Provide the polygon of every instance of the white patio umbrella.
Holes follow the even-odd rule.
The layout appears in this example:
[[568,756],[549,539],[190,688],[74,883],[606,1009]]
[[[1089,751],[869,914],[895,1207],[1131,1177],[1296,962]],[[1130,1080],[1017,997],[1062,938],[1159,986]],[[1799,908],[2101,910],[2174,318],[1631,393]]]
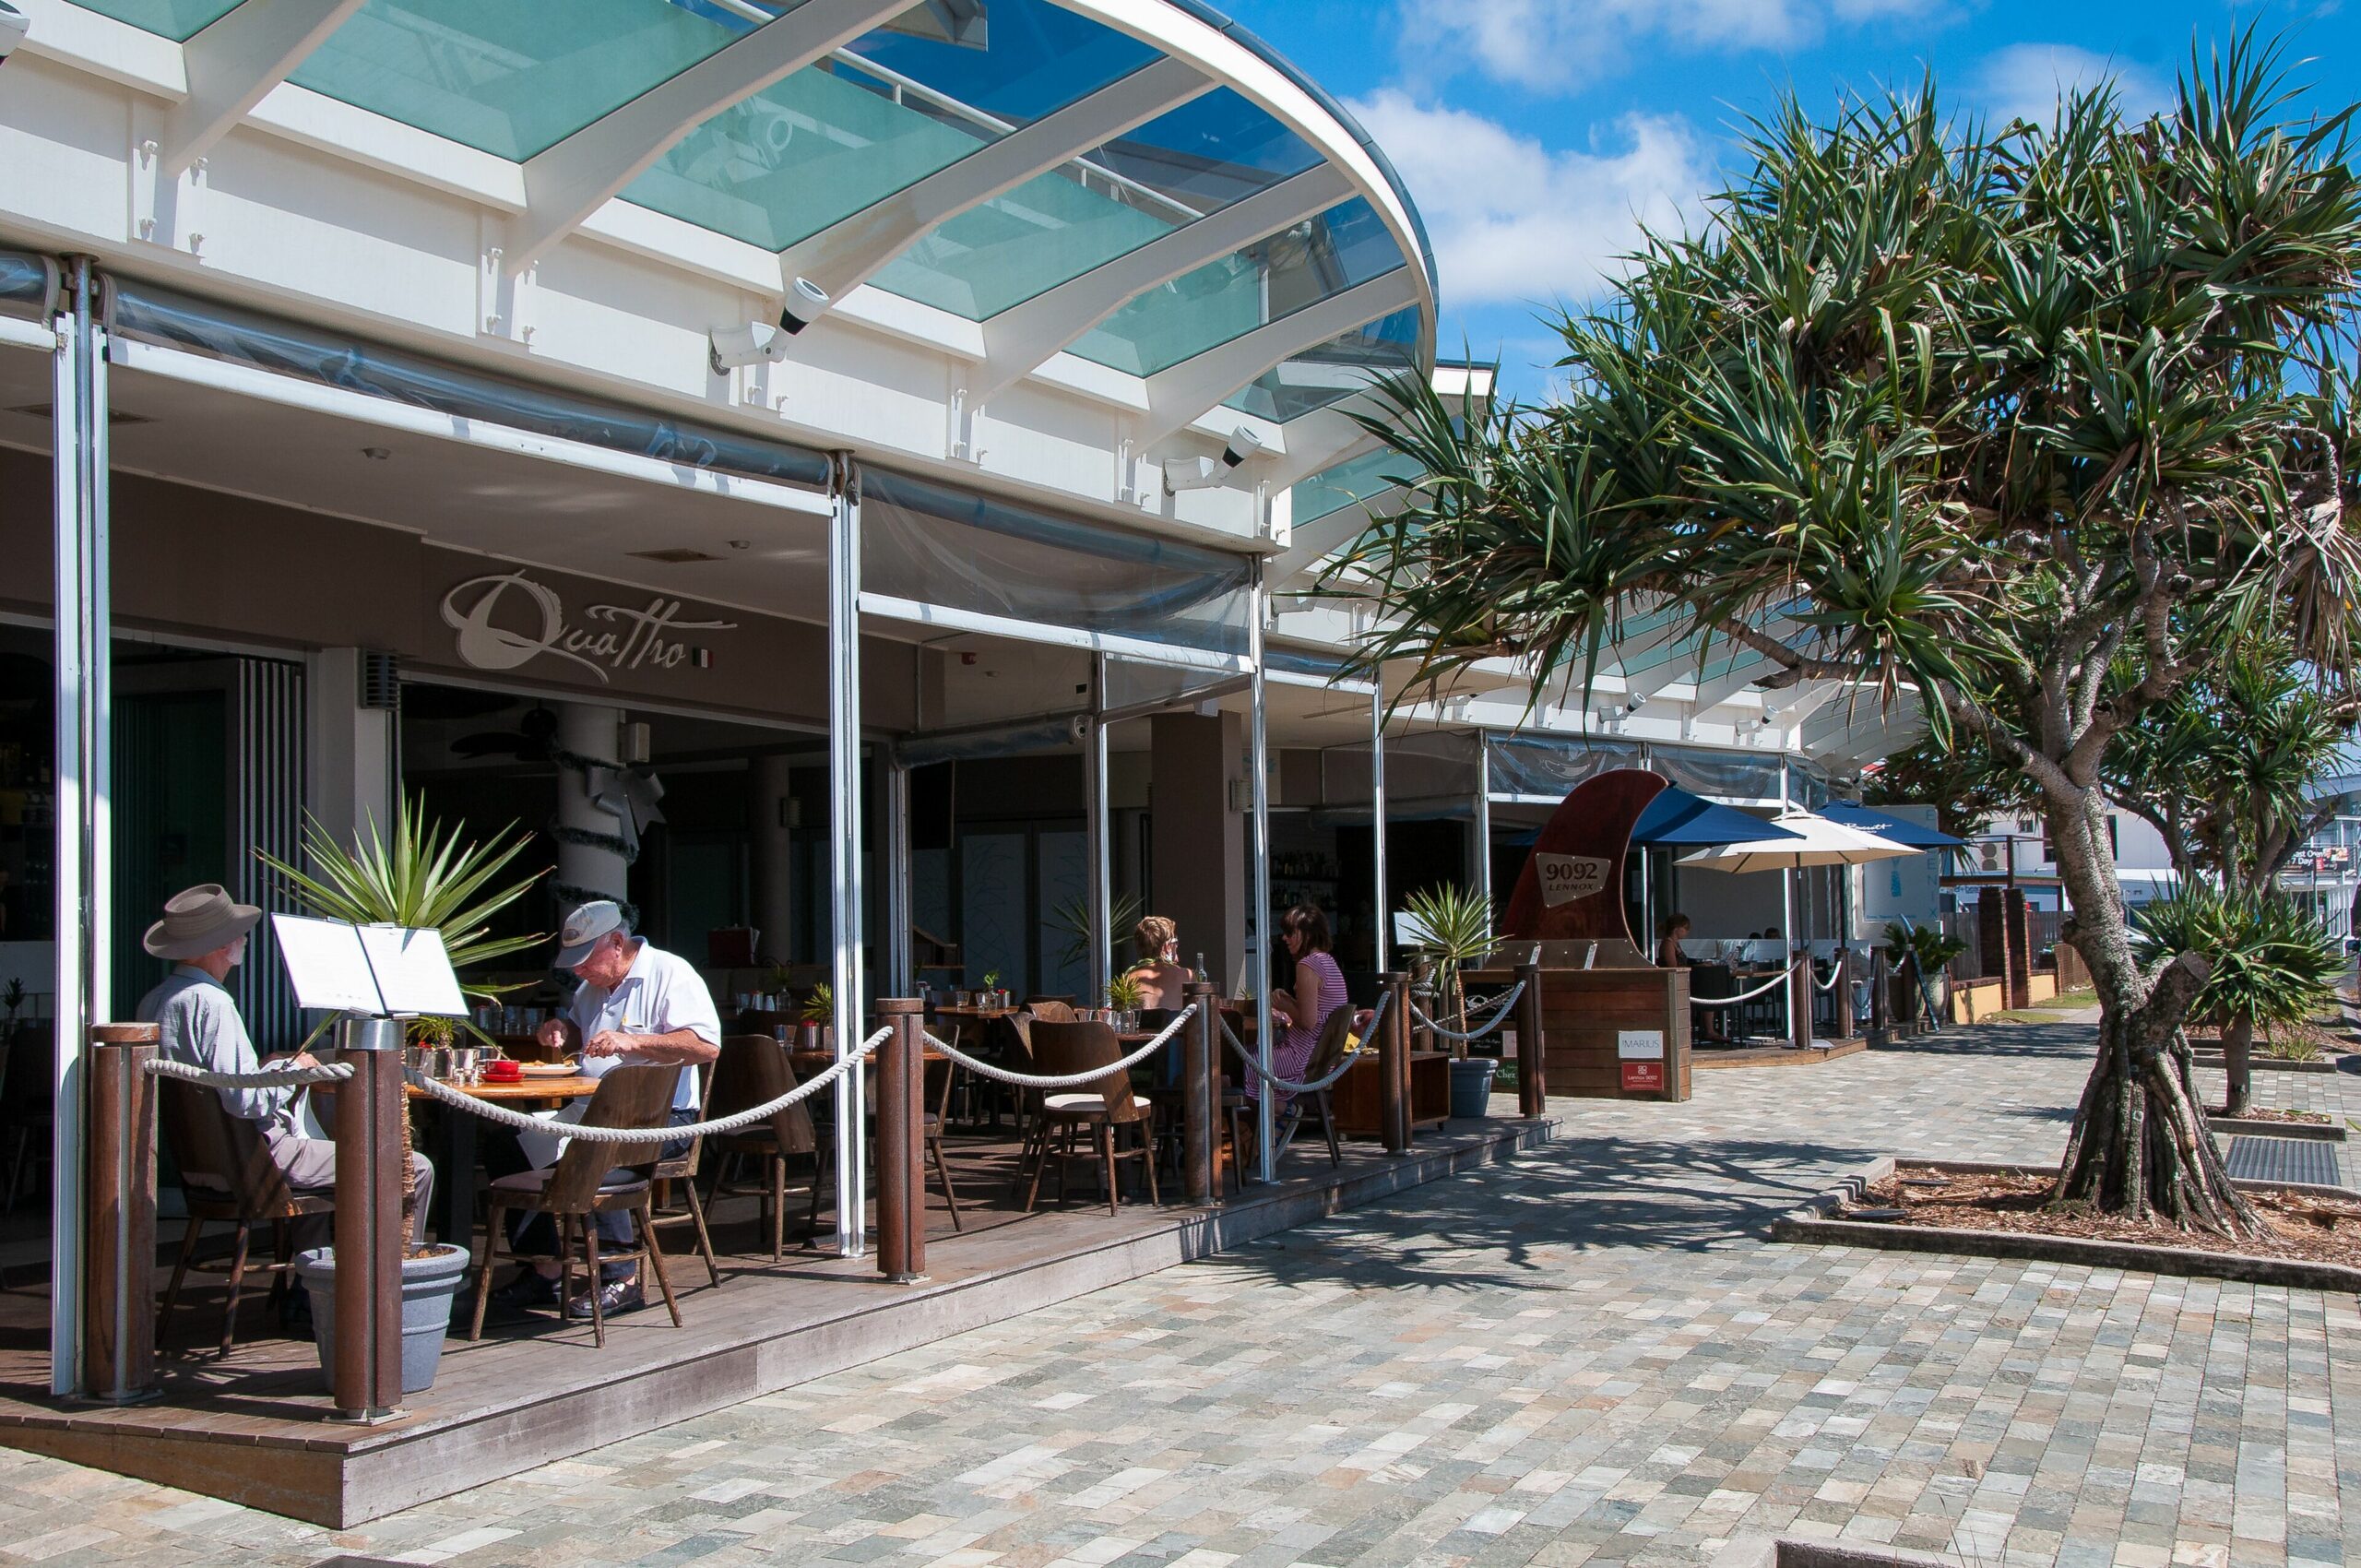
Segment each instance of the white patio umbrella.
[[[1791,809],[1773,821],[1789,836],[1710,848],[1681,859],[1680,865],[1731,873],[1774,871],[1793,872],[1809,868],[1861,864],[1923,852],[1860,828],[1835,822],[1808,811]],[[1790,943],[1802,944],[1795,921],[1794,879],[1788,878],[1783,891],[1783,905]],[[1790,1017],[1789,1033],[1794,1034],[1795,1019]],[[1787,1000],[1792,1012],[1794,1000],[1791,992]]]

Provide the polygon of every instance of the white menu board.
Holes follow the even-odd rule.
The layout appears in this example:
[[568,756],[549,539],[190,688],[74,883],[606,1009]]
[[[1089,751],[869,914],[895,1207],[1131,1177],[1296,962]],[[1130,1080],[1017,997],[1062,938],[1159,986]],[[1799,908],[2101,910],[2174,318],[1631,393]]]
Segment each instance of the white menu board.
[[464,1016],[468,1009],[438,932],[386,926],[355,926],[343,922],[276,913],[270,919],[299,1004],[303,1008],[379,1016]]

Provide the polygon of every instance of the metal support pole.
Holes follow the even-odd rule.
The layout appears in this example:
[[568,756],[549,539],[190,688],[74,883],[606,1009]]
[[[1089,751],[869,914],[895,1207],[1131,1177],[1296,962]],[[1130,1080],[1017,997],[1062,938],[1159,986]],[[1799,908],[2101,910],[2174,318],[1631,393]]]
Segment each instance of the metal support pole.
[[333,1420],[365,1424],[397,1415],[401,1395],[401,1264],[408,1239],[401,1226],[405,1177],[400,1154],[405,1102],[402,1026],[391,1018],[352,1016],[338,1021],[336,1037],[338,1059],[354,1068],[336,1094],[335,1348],[332,1370]]
[[1474,802],[1472,886],[1489,909],[1492,903],[1492,892],[1489,794],[1489,732],[1479,731],[1477,765],[1477,781]]
[[1216,1122],[1219,1112],[1217,1033],[1219,1027],[1217,985],[1199,978],[1184,983],[1184,1001],[1199,1008],[1183,1033],[1183,1171],[1185,1196],[1190,1205],[1202,1206],[1215,1202],[1220,1192],[1216,1166]]
[[885,856],[884,860],[885,985],[898,995],[915,995],[918,990],[912,932],[911,830],[908,767],[895,757],[882,761],[884,798]]
[[[1268,763],[1264,632],[1267,600],[1264,564],[1258,560],[1252,587],[1250,637],[1251,675],[1250,752],[1252,811],[1251,881],[1256,932],[1255,980],[1256,1056],[1263,1071],[1272,1071],[1275,1029],[1270,1001],[1273,949],[1279,937],[1271,905]],[[1265,1087],[1256,1096],[1257,1181],[1271,1182],[1275,1169],[1275,1095]]]
[[881,1274],[895,1283],[911,1283],[924,1277],[925,1236],[922,1004],[915,999],[882,999],[875,1004],[880,1025],[894,1031],[879,1051],[877,1121],[878,1128],[878,1262]]
[[52,1393],[63,1397],[89,1388],[84,1359],[84,1047],[88,1029],[110,1016],[111,595],[109,580],[108,400],[105,332],[96,318],[97,283],[87,257],[73,263],[70,309],[57,317],[53,400],[55,814],[53,861],[55,975],[51,1319]]
[[[1096,655],[1093,663],[1093,715],[1086,756],[1087,892],[1091,974],[1087,991],[1097,991],[1114,976],[1111,875],[1109,790],[1109,747],[1106,719],[1106,656]],[[1096,1001],[1106,1001],[1102,992]]]
[[1382,678],[1371,694],[1371,748],[1373,902],[1376,921],[1372,968],[1383,972],[1389,965],[1391,932],[1387,878],[1387,811],[1384,734],[1385,707],[1384,690]]
[[[859,471],[849,453],[834,458],[834,505],[829,551],[830,639],[829,749],[833,952],[832,988],[836,1048],[839,1061],[857,1051],[863,1011],[860,664],[859,660],[860,529]],[[837,1081],[836,1091],[836,1248],[843,1258],[860,1257],[866,1249],[865,1072],[858,1061]]]
[[1515,973],[1524,989],[1519,997],[1517,1016],[1519,1105],[1521,1116],[1534,1117],[1545,1114],[1547,1098],[1542,970],[1537,960],[1519,966]]
[[1391,996],[1382,1018],[1378,1047],[1381,1097],[1380,1127],[1384,1147],[1389,1154],[1406,1153],[1411,1140],[1408,1100],[1409,1008],[1411,1001],[1408,976],[1396,970],[1379,974],[1380,986]]
[[92,1027],[88,1063],[89,1110],[88,1187],[90,1220],[83,1294],[89,1397],[96,1403],[119,1406],[144,1403],[160,1396],[154,1369],[157,1084],[145,1068],[158,1054],[159,1028],[152,1024]]
[[[1418,1015],[1430,1022],[1435,1018],[1438,1001],[1438,992],[1433,980],[1434,969],[1430,961],[1421,956],[1412,962],[1410,995]],[[1422,1053],[1431,1052],[1438,1048],[1429,1022],[1412,1022],[1410,1037],[1411,1050]]]

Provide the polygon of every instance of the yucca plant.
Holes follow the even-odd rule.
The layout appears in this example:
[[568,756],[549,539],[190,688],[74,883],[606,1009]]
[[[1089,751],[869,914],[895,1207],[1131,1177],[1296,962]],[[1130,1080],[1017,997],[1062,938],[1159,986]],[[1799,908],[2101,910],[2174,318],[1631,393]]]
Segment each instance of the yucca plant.
[[812,992],[803,1004],[800,1015],[801,1022],[825,1028],[834,1021],[834,1004],[833,988],[830,983],[823,981],[815,984]]
[[2337,944],[2316,918],[2294,901],[2265,890],[2225,892],[2209,882],[2187,883],[2140,913],[2135,950],[2142,964],[2161,963],[2178,952],[2205,955],[2212,967],[2190,1011],[2221,1026],[2228,1090],[2226,1114],[2240,1115],[2251,1105],[2251,1051],[2256,1029],[2301,1025],[2332,998],[2344,964]]
[[[492,936],[490,922],[530,890],[545,870],[504,882],[509,868],[533,841],[513,823],[486,842],[463,842],[459,823],[446,827],[424,815],[423,799],[397,800],[390,842],[373,818],[354,848],[348,849],[308,815],[303,836],[303,852],[314,870],[308,873],[259,849],[255,858],[279,879],[286,897],[306,914],[357,924],[387,924],[438,931],[454,968],[462,971],[534,948],[547,940],[543,933]],[[419,1019],[408,1028],[413,1043],[446,1042],[459,1027],[487,1044],[492,1043],[470,1020]],[[405,1115],[402,1139],[404,1235],[414,1233],[412,1133]],[[490,1002],[516,988],[461,980],[461,992],[472,1002]]]
[[1107,982],[1105,992],[1109,1007],[1120,1012],[1137,1012],[1143,1005],[1145,993],[1145,984],[1136,972],[1125,971],[1117,974]]
[[[1445,883],[1410,895],[1404,903],[1416,927],[1418,944],[1433,964],[1438,1004],[1456,1019],[1455,1029],[1465,1032],[1466,1012],[1461,977],[1463,969],[1489,956],[1494,945],[1492,904],[1486,895]],[[1466,1041],[1453,1041],[1453,1055],[1465,1057]]]
[[1905,925],[1896,921],[1884,926],[1884,936],[1888,951],[1898,960],[1904,954],[1915,959],[1918,976],[1930,980],[1941,978],[1952,961],[1967,952],[1968,944],[1932,924]]
[[[1062,958],[1068,965],[1085,961],[1089,956],[1092,927],[1090,905],[1086,896],[1079,896],[1058,905],[1050,922],[1068,939]],[[1126,893],[1116,896],[1109,905],[1109,926],[1111,945],[1120,943],[1125,933],[1137,923],[1144,911],[1141,899],[1136,894]]]

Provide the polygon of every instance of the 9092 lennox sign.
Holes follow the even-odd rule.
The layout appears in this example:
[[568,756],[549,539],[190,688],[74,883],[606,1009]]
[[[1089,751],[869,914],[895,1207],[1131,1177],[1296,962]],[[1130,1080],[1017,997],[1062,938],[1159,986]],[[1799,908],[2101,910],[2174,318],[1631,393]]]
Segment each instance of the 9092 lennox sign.
[[1536,852],[1533,859],[1544,906],[1555,907],[1596,895],[1606,888],[1612,867],[1612,860],[1603,857]]

